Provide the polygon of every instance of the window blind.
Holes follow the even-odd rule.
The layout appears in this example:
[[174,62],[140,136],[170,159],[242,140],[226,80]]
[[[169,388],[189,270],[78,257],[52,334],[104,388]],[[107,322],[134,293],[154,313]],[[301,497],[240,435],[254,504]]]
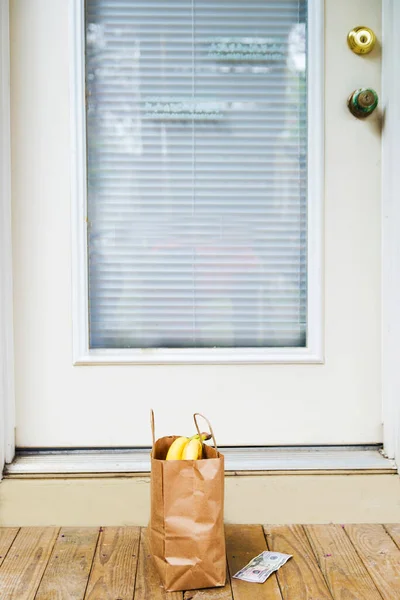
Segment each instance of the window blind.
[[306,4],[295,0],[86,0],[86,54],[89,300],[90,347],[94,348],[285,347],[305,346],[307,325],[307,145]]

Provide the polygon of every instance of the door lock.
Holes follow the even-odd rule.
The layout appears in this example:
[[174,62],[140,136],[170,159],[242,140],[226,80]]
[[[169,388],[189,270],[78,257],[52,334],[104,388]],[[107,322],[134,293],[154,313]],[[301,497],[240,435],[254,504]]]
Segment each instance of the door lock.
[[348,44],[350,48],[354,53],[359,54],[367,54],[372,51],[376,43],[376,36],[374,32],[370,28],[363,26],[359,26],[352,29],[348,34],[347,38]]
[[367,88],[361,88],[354,91],[350,96],[347,103],[351,114],[357,118],[362,119],[367,117],[371,115],[376,108],[378,104],[378,94],[373,89]]

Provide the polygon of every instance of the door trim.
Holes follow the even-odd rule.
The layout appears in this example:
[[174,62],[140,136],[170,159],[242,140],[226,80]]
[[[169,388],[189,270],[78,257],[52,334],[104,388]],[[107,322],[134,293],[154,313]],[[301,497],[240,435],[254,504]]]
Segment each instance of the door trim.
[[14,385],[13,313],[12,253],[11,198],[11,143],[10,120],[10,52],[9,29],[9,0],[0,0],[0,129],[1,133],[0,142],[0,480],[4,463],[8,463],[13,460],[15,448],[14,442],[15,412]]
[[84,0],[70,0],[70,86],[71,102],[72,236],[72,288],[73,332],[73,362],[74,366],[95,365],[151,364],[201,364],[324,363],[323,346],[324,331],[323,308],[323,210],[324,188],[324,0],[309,0],[308,17],[308,149],[308,182],[307,253],[308,257],[307,296],[307,348],[196,348],[174,349],[164,348],[124,349],[89,349],[89,303],[87,233],[87,196],[85,82],[85,27]]
[[400,371],[398,363],[400,332],[400,211],[400,173],[398,165],[398,156],[400,149],[400,121],[398,107],[398,100],[400,96],[400,82],[397,58],[400,54],[400,41],[397,36],[400,25],[400,5],[398,0],[383,0],[382,87],[383,123],[382,152],[382,297],[382,394],[384,448],[388,457],[396,459],[396,463],[400,466]]

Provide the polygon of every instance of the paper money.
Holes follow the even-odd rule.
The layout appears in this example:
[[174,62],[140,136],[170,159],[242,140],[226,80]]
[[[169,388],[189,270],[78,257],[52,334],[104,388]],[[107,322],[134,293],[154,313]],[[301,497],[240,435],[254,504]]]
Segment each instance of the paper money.
[[293,556],[275,552],[264,551],[253,559],[244,567],[236,573],[233,577],[249,582],[264,583],[270,575],[276,571],[288,561]]

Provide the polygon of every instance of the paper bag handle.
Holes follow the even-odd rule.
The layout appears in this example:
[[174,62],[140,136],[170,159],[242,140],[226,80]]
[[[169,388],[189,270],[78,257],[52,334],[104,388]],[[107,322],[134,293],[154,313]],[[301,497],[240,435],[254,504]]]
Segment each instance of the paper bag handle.
[[211,434],[215,449],[218,453],[218,449],[213,430],[211,425],[209,421],[205,416],[200,413],[194,413],[193,417],[196,428],[199,435],[200,440],[202,440],[201,434],[197,421],[197,416],[199,416],[203,418],[206,422],[209,428],[209,430]]
[[150,411],[150,421],[151,427],[152,437],[153,449],[155,445],[155,425],[154,412],[152,408]]

